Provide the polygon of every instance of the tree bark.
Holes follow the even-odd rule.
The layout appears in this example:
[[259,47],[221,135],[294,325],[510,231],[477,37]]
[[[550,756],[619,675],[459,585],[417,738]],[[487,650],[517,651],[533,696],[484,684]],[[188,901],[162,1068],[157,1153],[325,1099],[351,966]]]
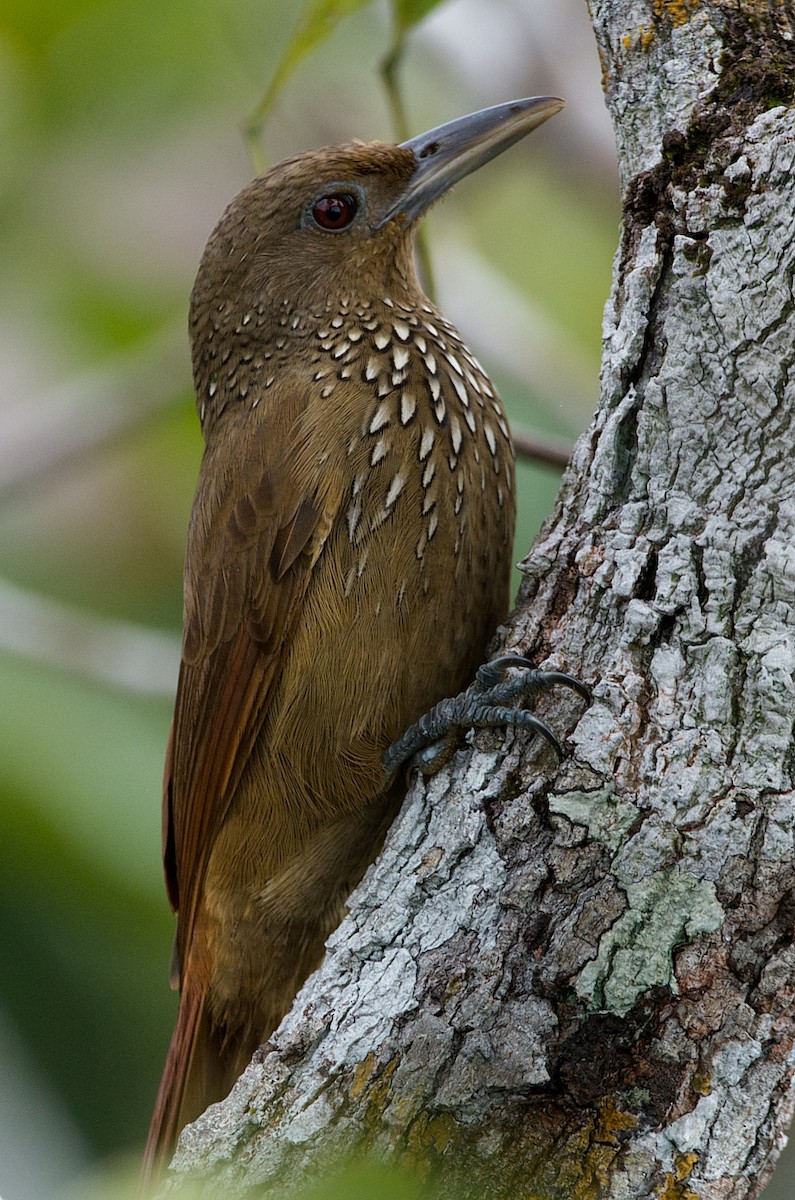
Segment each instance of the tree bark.
[[558,692],[539,701],[539,713],[570,740],[571,754],[558,764],[549,749],[521,733],[482,734],[430,783],[415,782],[381,856],[351,900],[350,913],[286,1020],[226,1101],[185,1131],[176,1160],[177,1180],[211,1176],[206,1195],[284,1195],[355,1148],[409,1164],[432,1178],[439,1197],[725,1200],[757,1196],[770,1171],[793,1110],[795,809],[792,790],[795,647],[795,314],[791,292],[795,265],[795,114],[790,109],[795,71],[793,4],[730,0],[590,0],[609,104],[617,132],[626,215],[605,319],[601,406],[591,428],[578,444],[553,513],[523,566],[527,578],[505,644],[593,683],[594,704]]

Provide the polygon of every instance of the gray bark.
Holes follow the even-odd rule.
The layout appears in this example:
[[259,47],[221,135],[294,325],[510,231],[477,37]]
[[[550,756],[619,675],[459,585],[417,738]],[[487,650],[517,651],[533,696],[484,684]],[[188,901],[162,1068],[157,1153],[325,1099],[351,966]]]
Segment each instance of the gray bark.
[[432,1172],[439,1197],[733,1200],[758,1195],[781,1145],[793,1102],[795,870],[792,737],[795,646],[794,310],[795,115],[789,108],[795,71],[791,5],[712,0],[590,0],[620,154],[626,218],[606,314],[601,406],[565,477],[556,508],[524,564],[526,583],[506,644],[594,683],[592,707],[565,693],[543,698],[538,711],[571,742],[564,762],[522,733],[480,734],[435,780],[415,783],[381,857],[352,899],[350,915],[331,940],[326,961],[228,1099],[184,1133],[177,1156],[178,1180],[210,1173],[207,1195],[285,1195],[355,1147]]

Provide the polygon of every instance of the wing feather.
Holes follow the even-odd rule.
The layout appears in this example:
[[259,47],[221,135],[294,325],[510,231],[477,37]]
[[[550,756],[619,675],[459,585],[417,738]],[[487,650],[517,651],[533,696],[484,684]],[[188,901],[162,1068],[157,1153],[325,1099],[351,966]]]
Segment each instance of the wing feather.
[[[232,474],[225,468],[224,449],[210,440],[204,457],[189,534],[185,579],[185,636],[163,794],[164,864],[169,898],[179,914],[176,957],[182,970],[191,941],[207,862],[264,719],[295,619],[339,502],[326,479],[307,486],[305,469],[299,472],[288,449],[302,409],[291,394],[273,397],[271,412],[276,428],[269,427],[266,413],[259,413],[254,434],[249,425],[228,432],[225,446],[245,444],[249,450],[235,463]],[[236,419],[252,421],[249,409]]]

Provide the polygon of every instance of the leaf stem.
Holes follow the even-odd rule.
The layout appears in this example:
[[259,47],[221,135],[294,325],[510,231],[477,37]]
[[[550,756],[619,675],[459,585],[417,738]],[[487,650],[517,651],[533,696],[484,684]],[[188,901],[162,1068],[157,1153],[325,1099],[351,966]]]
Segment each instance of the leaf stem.
[[[380,73],[390,110],[393,127],[397,141],[403,142],[409,139],[410,133],[402,91],[399,80],[399,70],[405,49],[405,29],[396,16],[395,29],[392,44],[381,64]],[[417,233],[416,250],[419,272],[425,292],[432,301],[435,299],[435,286],[433,269],[426,229],[421,225]]]

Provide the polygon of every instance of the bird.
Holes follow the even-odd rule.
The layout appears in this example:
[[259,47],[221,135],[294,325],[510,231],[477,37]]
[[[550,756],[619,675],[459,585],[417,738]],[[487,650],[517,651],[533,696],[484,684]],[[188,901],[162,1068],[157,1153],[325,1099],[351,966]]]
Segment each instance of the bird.
[[[301,984],[322,960],[326,938],[342,919],[349,894],[374,858],[405,793],[406,759],[435,770],[433,746],[451,726],[482,723],[469,702],[450,707],[483,663],[489,641],[507,614],[515,513],[514,459],[507,419],[495,387],[454,326],[424,294],[413,261],[418,220],[450,187],[560,111],[564,101],[544,96],[512,101],[456,119],[400,144],[357,141],[296,154],[251,181],[228,206],[207,243],[191,295],[189,325],[196,400],[205,446],[188,533],[184,575],[184,641],[163,784],[163,858],[168,896],[177,918],[172,979],[180,993],[177,1019],[149,1132],[143,1173],[150,1178],[166,1166],[183,1126],[225,1095],[289,1008]],[[523,661],[507,658],[479,681],[499,718],[504,672]],[[530,682],[576,684],[564,675],[535,675]],[[530,727],[553,736],[527,712]]]

